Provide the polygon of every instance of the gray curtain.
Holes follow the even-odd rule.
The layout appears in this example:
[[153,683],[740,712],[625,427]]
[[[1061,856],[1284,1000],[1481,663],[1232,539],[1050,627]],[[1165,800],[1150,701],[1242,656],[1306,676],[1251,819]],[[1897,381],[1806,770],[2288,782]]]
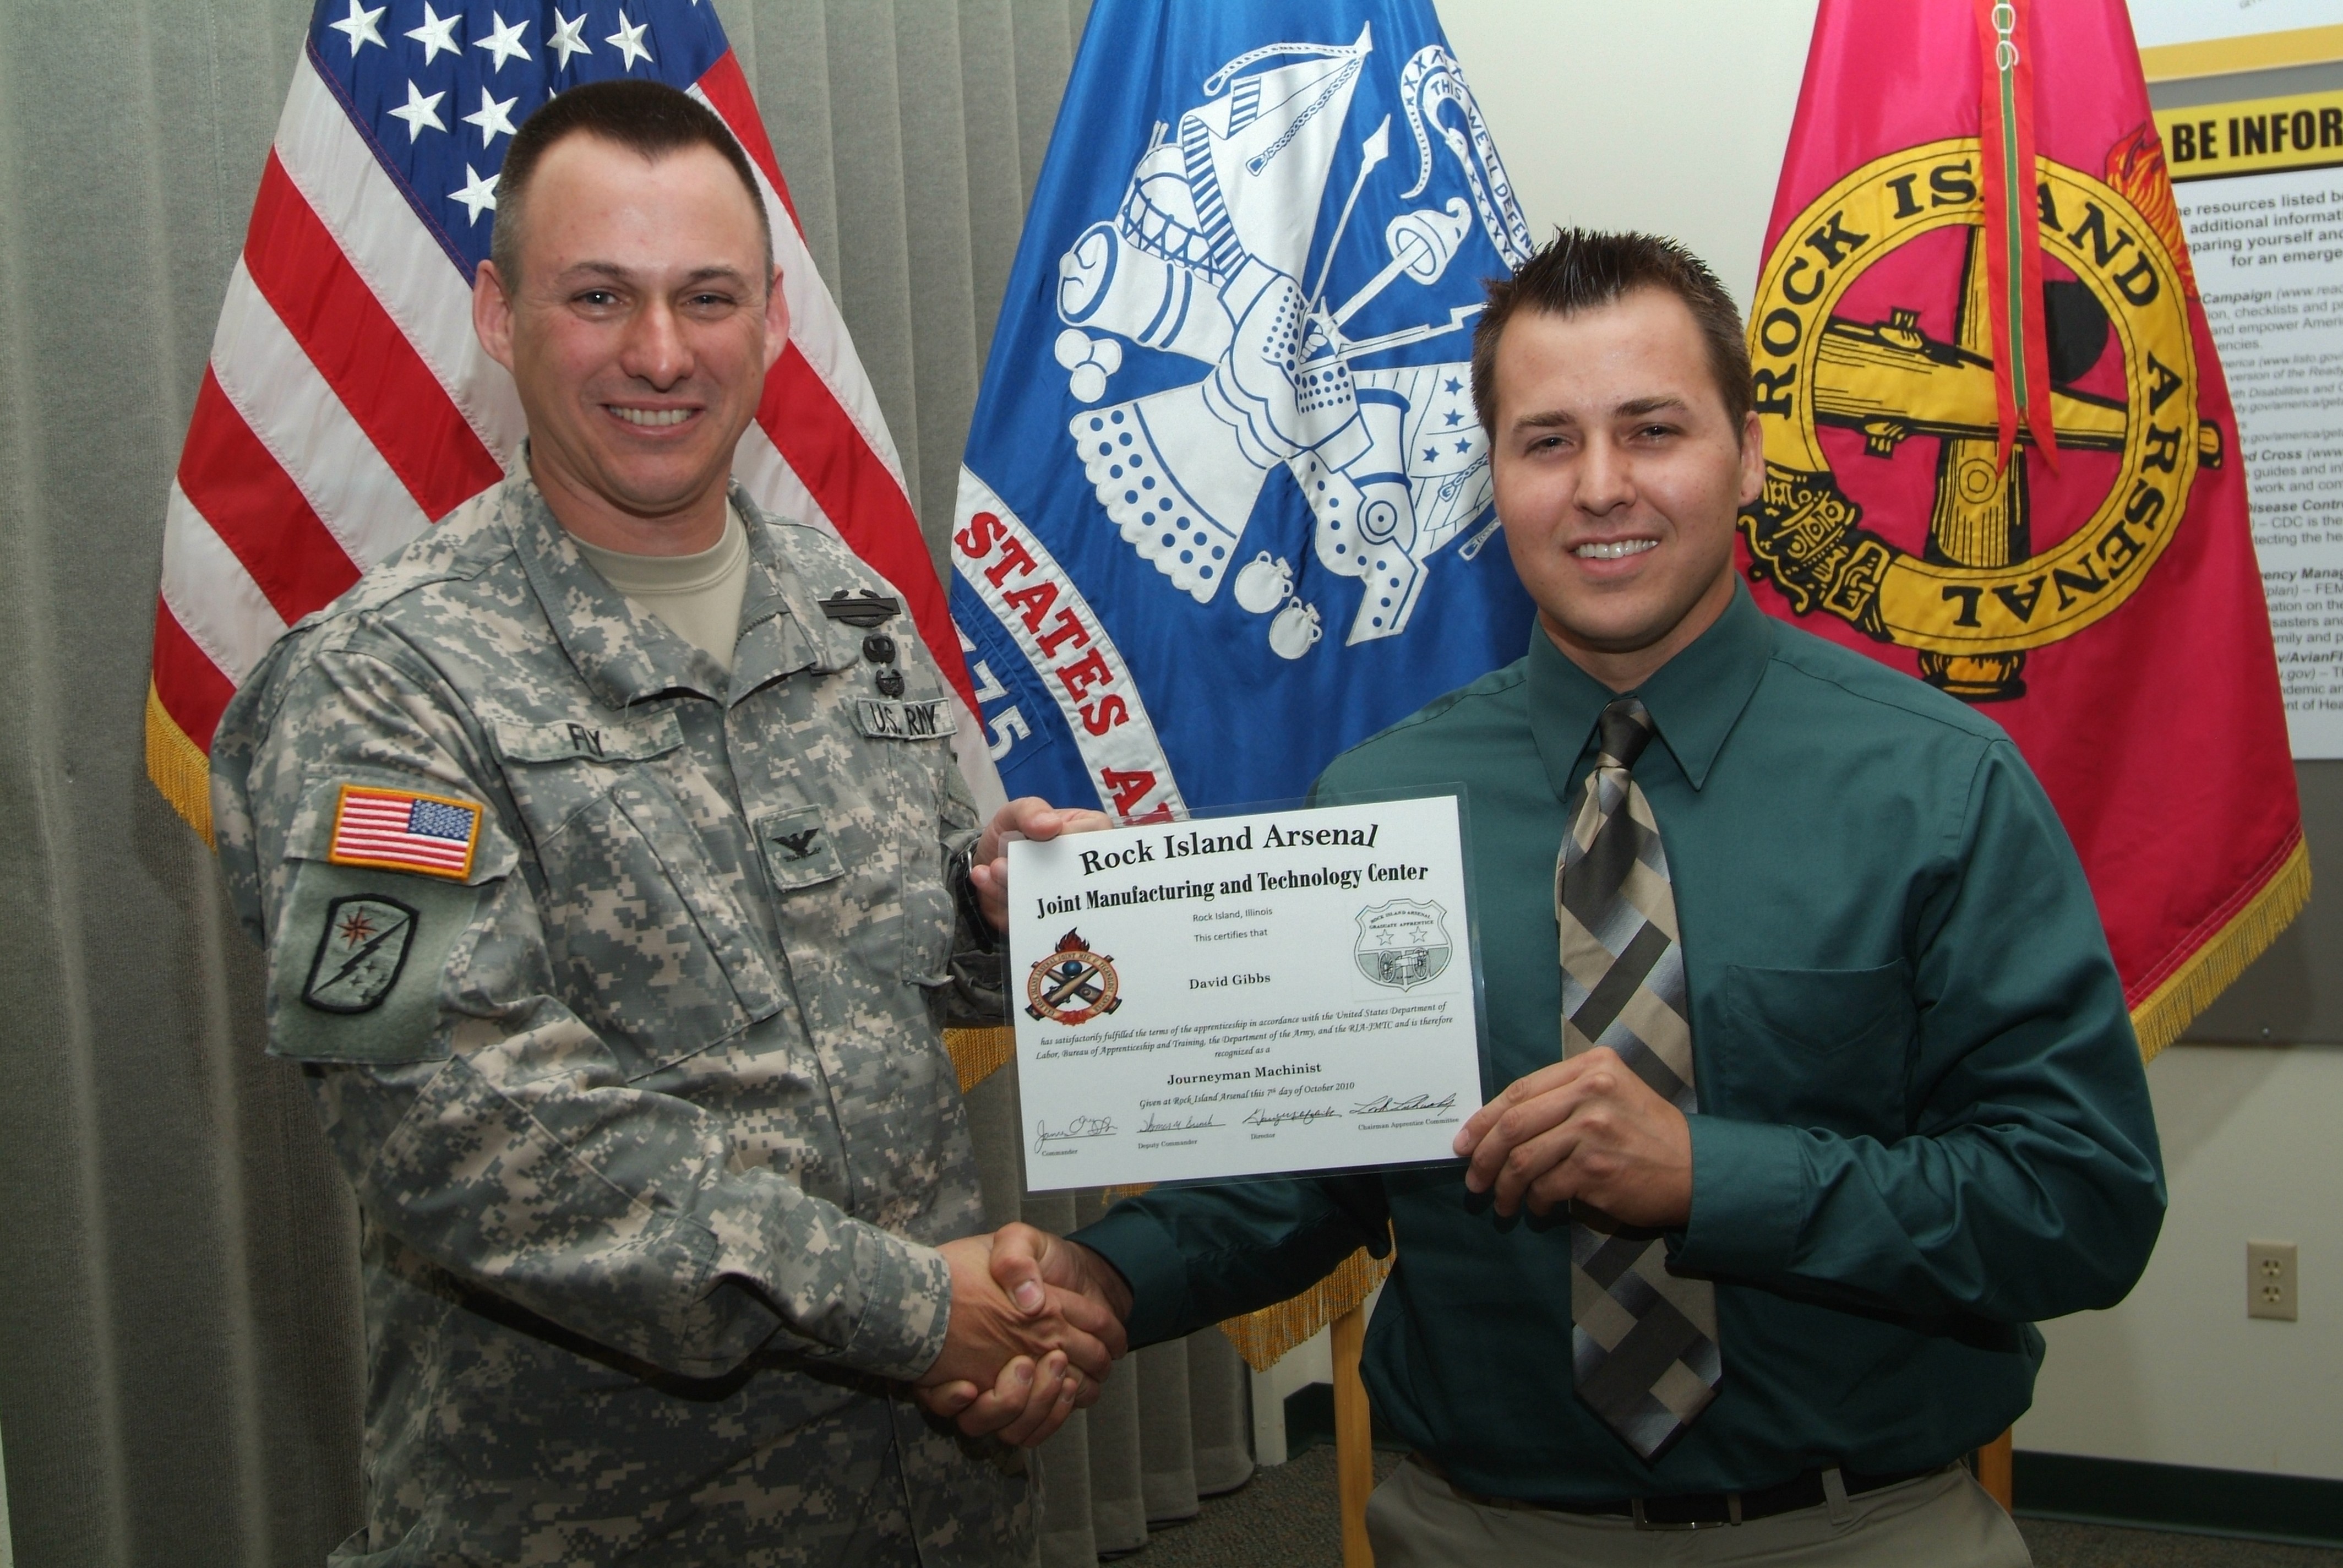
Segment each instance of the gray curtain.
[[[1201,1499],[1242,1485],[1252,1473],[1249,1370],[1229,1341],[1215,1328],[1181,1341],[1142,1349],[1119,1367],[1096,1406],[1077,1413],[1035,1456],[1042,1505],[1041,1555],[1044,1568],[1088,1568],[1100,1554],[1127,1553],[1145,1544],[1149,1527],[1194,1517]],[[990,1223],[1015,1219],[1061,1233],[1101,1217],[1106,1204],[1096,1192],[1026,1196],[1013,1061],[973,1090],[968,1101]]]
[[[309,8],[308,0],[8,0],[0,5],[0,666],[11,689],[0,740],[0,1418],[6,1435],[8,1522],[22,1565],[315,1563],[356,1522],[359,1344],[351,1199],[329,1166],[298,1083],[260,1052],[258,967],[225,909],[209,855],[145,781],[141,734],[164,499]],[[1088,0],[717,0],[770,128],[818,265],[841,305],[901,451],[922,522],[939,562],[984,351]],[[1148,1519],[1173,1519],[1250,1473],[1242,1364],[1214,1333],[1135,1357],[1102,1403],[1041,1452],[1051,1563],[1141,1545]],[[1013,1077],[1001,1074],[976,1092],[991,1206],[1004,1219],[1019,1205]],[[1077,1205],[1061,1199],[1025,1211],[1062,1227]]]

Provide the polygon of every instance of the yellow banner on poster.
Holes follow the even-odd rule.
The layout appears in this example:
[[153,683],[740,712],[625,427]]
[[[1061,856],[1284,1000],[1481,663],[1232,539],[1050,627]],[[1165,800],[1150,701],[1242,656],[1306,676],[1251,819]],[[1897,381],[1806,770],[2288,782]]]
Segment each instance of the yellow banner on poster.
[[2177,182],[2343,165],[2343,89],[2158,110],[2153,116],[2165,152],[2171,178]]

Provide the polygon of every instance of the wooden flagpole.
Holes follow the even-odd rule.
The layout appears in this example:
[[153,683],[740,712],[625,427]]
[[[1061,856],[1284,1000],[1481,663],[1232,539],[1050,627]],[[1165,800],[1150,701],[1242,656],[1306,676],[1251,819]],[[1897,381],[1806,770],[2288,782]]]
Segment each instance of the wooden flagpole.
[[2013,1512],[2014,1440],[2012,1431],[2006,1430],[1999,1436],[1976,1452],[1976,1477],[1980,1485],[2007,1512]]
[[1373,1557],[1367,1535],[1365,1519],[1368,1499],[1374,1487],[1371,1412],[1360,1370],[1367,1317],[1363,1304],[1352,1306],[1331,1323],[1333,1403],[1343,1568],[1373,1568]]

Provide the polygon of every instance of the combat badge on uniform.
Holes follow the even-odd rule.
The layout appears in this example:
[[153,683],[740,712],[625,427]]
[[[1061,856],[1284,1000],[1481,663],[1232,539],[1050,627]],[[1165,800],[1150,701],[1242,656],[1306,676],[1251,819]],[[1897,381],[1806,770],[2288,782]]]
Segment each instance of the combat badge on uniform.
[[335,898],[325,907],[321,936],[302,999],[310,1007],[334,1014],[361,1014],[377,1007],[395,986],[413,943],[419,920],[416,909],[381,894],[367,894]]

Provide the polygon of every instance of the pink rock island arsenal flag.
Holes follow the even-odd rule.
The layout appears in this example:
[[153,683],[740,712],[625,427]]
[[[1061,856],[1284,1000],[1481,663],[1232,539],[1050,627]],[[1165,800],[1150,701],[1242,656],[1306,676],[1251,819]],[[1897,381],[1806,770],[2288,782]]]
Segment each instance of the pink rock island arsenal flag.
[[2248,528],[2245,456],[2191,268],[2123,0],[1822,0],[1749,323],[1766,464],[1765,492],[1741,518],[1743,560],[1762,607],[1976,705],[2008,731],[2048,789],[2089,873],[2144,1050],[2158,1051],[2292,920],[2310,886],[2269,621]]
[[[331,602],[367,568],[518,465],[524,424],[508,377],[477,345],[470,324],[469,287],[493,232],[497,175],[514,129],[553,93],[581,83],[624,75],[660,80],[692,93],[726,120],[759,171],[791,317],[790,338],[736,457],[735,474],[761,507],[834,531],[903,594],[921,636],[968,710],[974,692],[877,402],[839,314],[807,254],[769,141],[712,6],[695,0],[321,0],[310,24],[226,299],[166,512],[164,558],[146,720],[148,772],[176,809],[209,838],[206,749],[226,700],[266,648],[295,621]],[[983,748],[960,750],[980,799],[998,789]]]

